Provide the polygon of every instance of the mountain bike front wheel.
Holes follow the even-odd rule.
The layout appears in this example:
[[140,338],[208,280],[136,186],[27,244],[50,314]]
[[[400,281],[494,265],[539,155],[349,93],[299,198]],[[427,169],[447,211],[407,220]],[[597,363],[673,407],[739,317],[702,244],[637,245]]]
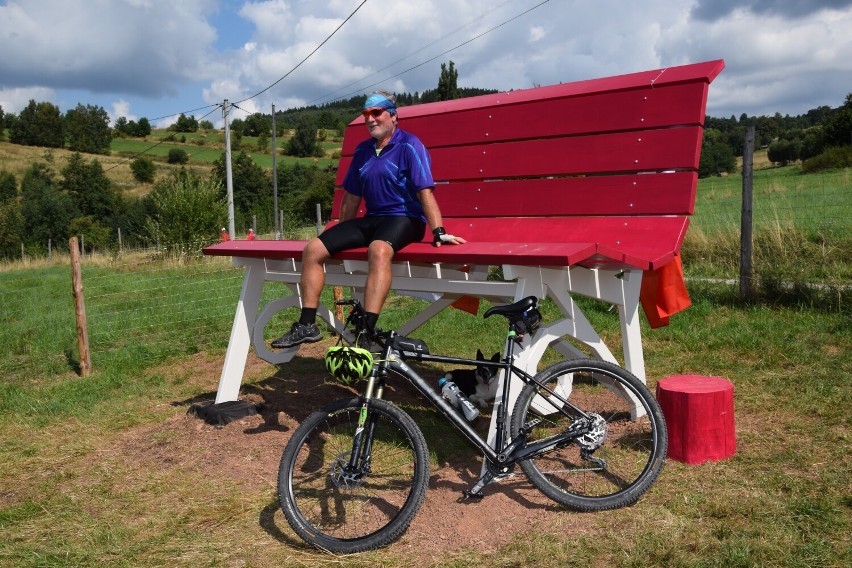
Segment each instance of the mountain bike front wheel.
[[[414,421],[403,411],[387,401],[371,400],[365,430],[359,430],[359,416],[362,411],[362,403],[358,398],[336,401],[309,416],[296,430],[284,450],[280,464],[278,480],[279,503],[289,524],[300,537],[316,547],[336,553],[353,553],[382,547],[399,538],[407,529],[425,497],[429,475],[428,453],[425,439]],[[352,466],[353,441],[355,436],[372,429],[372,439]]]
[[[534,379],[547,387],[552,393],[534,384],[526,385],[517,399],[511,422],[511,436],[516,437],[523,426],[531,429],[527,444],[548,440],[564,440],[564,434],[572,431],[584,433],[570,442],[557,444],[540,455],[520,462],[520,466],[534,486],[556,502],[580,511],[594,511],[618,508],[632,504],[652,485],[662,468],[667,450],[667,431],[662,413],[656,400],[644,384],[625,369],[607,362],[588,359],[578,359],[558,363],[539,372]],[[586,418],[564,406],[556,395],[586,413]]]

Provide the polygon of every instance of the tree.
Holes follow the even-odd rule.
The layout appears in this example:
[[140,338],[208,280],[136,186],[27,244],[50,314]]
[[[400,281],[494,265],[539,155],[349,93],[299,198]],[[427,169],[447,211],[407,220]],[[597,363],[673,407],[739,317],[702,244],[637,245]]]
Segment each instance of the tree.
[[734,172],[736,168],[736,161],[733,150],[725,141],[721,131],[712,128],[704,130],[704,135],[699,165],[699,177],[706,177],[714,175],[718,176],[725,172]]
[[112,136],[109,126],[109,116],[105,109],[99,106],[78,104],[74,109],[68,111],[65,118],[66,124],[66,134],[68,138],[69,148],[73,151],[100,154],[109,154]]
[[176,132],[196,132],[198,129],[198,122],[194,116],[187,117],[184,113],[181,113],[176,123],[169,128]]
[[109,246],[112,232],[110,228],[105,225],[101,221],[90,215],[86,215],[74,218],[70,224],[70,230],[72,235],[82,236],[86,250],[103,249]]
[[74,153],[69,158],[67,164],[61,171],[63,177],[60,186],[74,202],[78,214],[82,216],[91,216],[99,220],[111,220],[117,197],[110,182],[97,158],[88,163],[80,153]]
[[115,217],[115,227],[121,229],[123,246],[140,247],[152,244],[151,235],[148,230],[148,222],[156,212],[151,193],[141,197],[130,196],[119,199],[116,206]]
[[16,144],[32,146],[41,146],[55,148],[64,147],[64,129],[65,125],[58,107],[48,102],[37,103],[31,99],[28,105],[19,113],[19,117],[12,126],[10,134],[10,141]]
[[24,221],[20,206],[16,199],[0,199],[0,230],[0,258],[11,258],[19,255]]
[[24,242],[40,250],[45,250],[50,239],[53,243],[66,242],[70,234],[70,222],[77,215],[73,200],[57,186],[52,173],[47,165],[42,163],[35,163],[25,173],[21,183],[21,211],[24,223]]
[[824,136],[826,146],[843,146],[852,144],[852,93],[848,93],[844,105],[832,112],[824,124]]
[[171,178],[158,183],[151,195],[155,212],[146,225],[151,238],[174,253],[183,254],[201,254],[201,247],[209,243],[218,234],[218,230],[227,218],[227,203],[221,196],[221,187],[216,179],[203,180],[195,174],[182,168],[173,174]]
[[456,99],[460,97],[459,90],[457,85],[458,73],[454,66],[454,62],[450,60],[448,68],[443,62],[441,65],[441,73],[439,79],[437,88],[439,100],[443,101]]
[[[267,173],[245,152],[240,152],[232,162],[232,177],[235,220],[238,225],[248,224],[252,215],[257,215],[262,218],[268,218],[272,227],[273,213],[271,179]],[[226,190],[225,185],[226,173],[225,156],[223,153],[214,165],[213,176],[220,184],[222,188],[222,196],[224,199]]]
[[271,116],[260,113],[255,113],[245,118],[244,125],[243,135],[257,137],[264,133],[269,134],[271,131]]
[[285,154],[299,157],[322,156],[322,149],[317,139],[317,130],[316,123],[311,115],[303,114],[300,118],[294,136],[288,140],[285,150]]
[[0,107],[0,140],[4,140],[5,128],[5,115],[1,104]]
[[113,128],[114,132],[123,135],[129,135],[128,128],[128,119],[123,116],[116,118]]
[[800,140],[791,140],[784,139],[773,142],[768,148],[767,157],[772,163],[780,163],[781,166],[786,166],[791,162],[798,160],[802,144]]
[[136,180],[142,183],[150,183],[154,181],[156,171],[156,167],[151,159],[141,156],[134,159],[130,166],[132,174]]
[[333,200],[335,177],[336,172],[334,167],[319,168],[314,165],[307,165],[296,163],[289,167],[285,166],[278,168],[278,185],[281,195],[279,206],[285,213],[285,226],[301,226],[314,220],[316,204],[319,204],[324,211],[329,211]]
[[151,134],[151,127],[149,122],[146,117],[141,117],[138,122],[134,124],[132,120],[129,126],[129,131],[132,136],[139,137],[145,137]]
[[0,258],[10,258],[20,253],[21,234],[23,227],[23,219],[18,201],[17,182],[13,173],[5,171],[0,171]]
[[806,130],[803,135],[802,144],[799,154],[799,158],[803,161],[818,155],[824,151],[824,136],[821,126],[815,126]]
[[0,200],[16,199],[18,195],[17,186],[17,181],[14,175],[10,172],[3,170],[0,173]]

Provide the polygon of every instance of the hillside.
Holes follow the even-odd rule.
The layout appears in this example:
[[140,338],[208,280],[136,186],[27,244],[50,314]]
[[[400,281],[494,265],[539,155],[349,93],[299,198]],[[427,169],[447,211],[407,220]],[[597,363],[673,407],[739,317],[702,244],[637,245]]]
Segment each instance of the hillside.
[[[137,155],[144,155],[153,161],[157,169],[156,179],[160,179],[181,166],[167,163],[168,151],[175,148],[183,149],[189,157],[186,167],[205,175],[212,169],[213,162],[220,158],[225,149],[224,132],[219,130],[190,133],[176,133],[163,129],[155,129],[147,138],[117,138],[112,141],[110,155],[84,154],[86,160],[97,159],[116,188],[126,195],[145,195],[151,190],[151,184],[137,182],[131,173],[130,164]],[[64,166],[72,152],[64,149],[25,146],[9,143],[6,138],[0,142],[0,171],[10,171],[19,181],[32,163],[49,162],[57,171]],[[337,163],[335,156],[339,151],[341,142],[334,132],[325,133],[326,141],[322,143],[326,158],[296,158],[282,155],[282,150],[288,140],[289,134],[277,140],[279,152],[277,161],[278,165],[302,162],[324,166]],[[268,148],[265,152],[258,151],[258,138],[245,136],[237,146],[232,148],[232,153],[247,152],[256,163],[265,169],[272,169],[272,156]]]

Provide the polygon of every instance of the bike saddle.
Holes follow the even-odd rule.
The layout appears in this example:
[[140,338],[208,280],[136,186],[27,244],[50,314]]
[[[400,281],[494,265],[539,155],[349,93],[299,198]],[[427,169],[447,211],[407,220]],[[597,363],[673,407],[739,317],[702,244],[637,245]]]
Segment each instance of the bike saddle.
[[483,317],[487,318],[493,315],[502,315],[511,319],[515,319],[520,317],[528,310],[535,307],[537,303],[537,298],[534,296],[529,296],[512,304],[506,305],[495,306],[486,311]]

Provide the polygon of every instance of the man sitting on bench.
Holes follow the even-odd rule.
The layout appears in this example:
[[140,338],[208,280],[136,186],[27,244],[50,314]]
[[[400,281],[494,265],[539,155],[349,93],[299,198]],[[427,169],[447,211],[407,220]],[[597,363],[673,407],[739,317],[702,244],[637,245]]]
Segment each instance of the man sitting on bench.
[[[309,241],[304,248],[300,281],[302,307],[299,321],[293,323],[290,331],[271,343],[272,348],[288,348],[302,343],[318,341],[323,337],[315,322],[321,292],[325,282],[324,263],[337,252],[360,247],[368,247],[368,271],[364,294],[365,322],[356,322],[356,345],[369,348],[378,317],[392,284],[391,262],[394,254],[408,244],[423,240],[427,221],[432,231],[434,246],[466,243],[465,239],[447,234],[442,226],[442,215],[433,193],[434,185],[428,151],[417,137],[397,127],[397,109],[393,96],[384,92],[375,92],[366,99],[362,114],[371,137],[358,145],[343,183],[345,191],[340,210],[340,222]],[[366,217],[356,217],[362,198],[366,205]]]

